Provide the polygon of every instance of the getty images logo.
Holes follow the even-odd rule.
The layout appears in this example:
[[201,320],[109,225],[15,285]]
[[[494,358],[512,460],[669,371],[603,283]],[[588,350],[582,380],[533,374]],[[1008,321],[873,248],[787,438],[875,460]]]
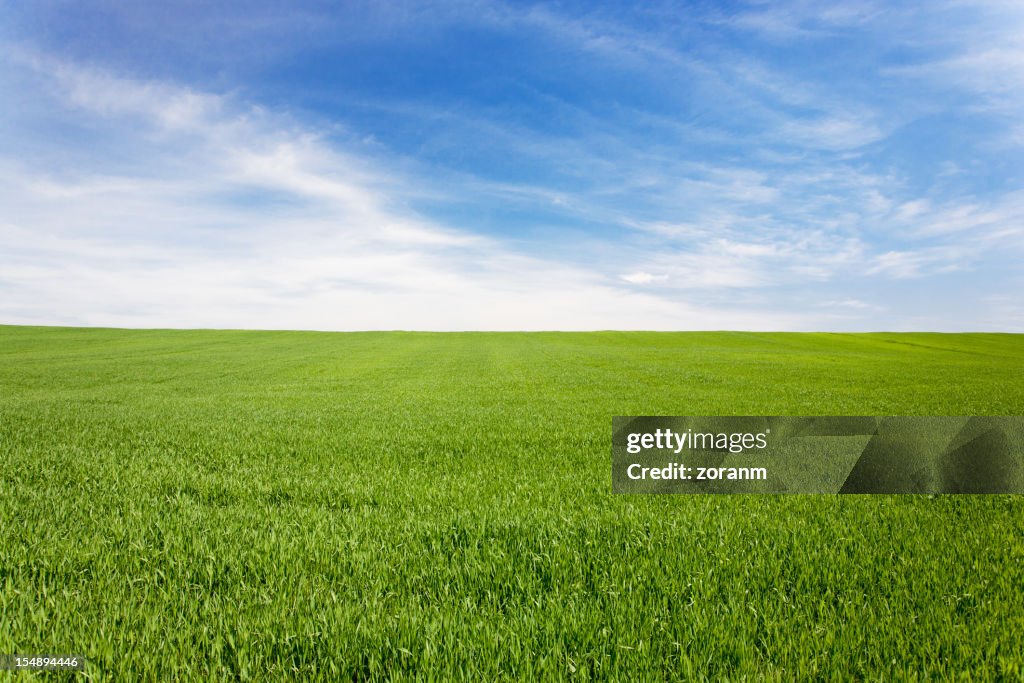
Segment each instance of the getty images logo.
[[680,432],[665,428],[650,432],[635,432],[627,435],[627,453],[636,454],[644,450],[656,449],[661,450],[670,450],[677,454],[684,450],[727,450],[732,453],[738,453],[746,450],[767,448],[767,436],[770,430],[759,433],[704,433],[691,430]]

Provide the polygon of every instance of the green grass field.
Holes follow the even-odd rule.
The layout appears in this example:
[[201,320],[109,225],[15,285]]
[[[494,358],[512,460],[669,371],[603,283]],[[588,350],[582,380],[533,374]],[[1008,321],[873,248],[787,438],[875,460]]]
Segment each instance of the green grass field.
[[1019,414],[1024,412],[1024,335],[663,333],[334,333],[167,331],[0,327],[0,653],[85,654],[95,679],[561,679],[936,679],[1021,680],[1024,672],[1024,498],[1008,496],[612,496],[609,476],[612,415]]

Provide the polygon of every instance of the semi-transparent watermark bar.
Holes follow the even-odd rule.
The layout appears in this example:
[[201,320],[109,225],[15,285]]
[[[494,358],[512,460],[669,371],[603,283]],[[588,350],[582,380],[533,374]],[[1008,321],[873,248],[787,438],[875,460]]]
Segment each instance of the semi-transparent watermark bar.
[[1024,416],[640,416],[612,418],[612,480],[614,493],[1017,493],[1024,493]]

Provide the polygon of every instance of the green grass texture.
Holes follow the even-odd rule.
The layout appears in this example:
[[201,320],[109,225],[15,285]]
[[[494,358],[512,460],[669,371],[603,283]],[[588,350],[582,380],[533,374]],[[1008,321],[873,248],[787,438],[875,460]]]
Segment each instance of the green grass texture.
[[[1020,496],[618,496],[611,493],[610,444],[613,415],[1004,415],[1024,412],[1024,336],[999,334],[521,333],[328,333],[0,327],[0,654],[80,654],[89,659],[84,678],[100,680],[936,680],[1022,680],[1024,672],[1024,505]],[[17,681],[53,675],[16,673]]]

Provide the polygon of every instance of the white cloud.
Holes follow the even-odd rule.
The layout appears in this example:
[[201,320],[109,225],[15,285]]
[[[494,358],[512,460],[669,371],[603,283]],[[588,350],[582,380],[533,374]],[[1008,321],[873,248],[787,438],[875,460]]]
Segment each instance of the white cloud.
[[859,148],[882,139],[886,135],[879,127],[869,120],[860,117],[834,116],[827,116],[808,120],[788,119],[779,128],[780,134],[801,145],[826,150],[843,150]]
[[[0,234],[2,253],[0,316],[5,322],[160,327],[231,327],[333,329],[583,329],[610,328],[685,329],[727,328],[786,329],[809,325],[802,316],[763,310],[710,308],[633,291],[600,272],[514,252],[500,242],[441,225],[404,210],[387,174],[330,146],[301,126],[223,97],[163,83],[149,83],[41,59],[33,66],[55,89],[54,109],[98,128],[117,131],[118,153],[129,155],[122,174],[112,165],[54,170],[12,158],[0,159]],[[144,150],[145,158],[131,158],[132,150]]]
[[898,250],[888,251],[879,255],[874,259],[874,263],[868,270],[868,274],[880,274],[899,279],[915,278],[938,273],[949,273],[964,269],[970,266],[976,257],[974,250],[967,250],[960,246],[945,246],[922,247],[914,250]]
[[[1019,43],[1024,27],[1024,5],[1018,2],[992,2],[985,0],[955,0],[942,3],[926,4],[914,11],[904,11],[900,25],[900,38],[908,45],[923,49],[927,56],[905,65],[891,66],[883,70],[883,76],[900,76],[923,80],[942,91],[958,91],[971,97],[956,104],[967,111],[981,112],[1006,117],[1011,129],[1024,113],[1024,51]],[[1012,141],[1012,134],[1003,137]]]
[[641,271],[634,273],[620,276],[621,279],[632,284],[649,284],[659,282],[663,282],[668,279],[668,275],[656,275]]
[[772,40],[787,41],[796,39],[827,38],[838,30],[862,25],[875,18],[881,11],[878,4],[871,2],[832,1],[828,2],[813,2],[767,3],[750,10],[741,12],[730,18],[728,23],[739,28],[752,31]]
[[871,304],[858,299],[850,298],[845,299],[824,301],[818,305],[823,308],[845,308],[863,311],[879,311],[884,310],[884,307]]
[[[882,309],[859,307],[860,284],[919,278],[972,269],[1022,252],[1024,204],[1019,194],[968,187],[975,169],[942,161],[935,179],[959,174],[954,182],[916,177],[885,139],[919,112],[892,105],[892,92],[846,90],[844,77],[814,81],[815,69],[791,69],[750,57],[734,60],[727,46],[691,50],[675,31],[642,31],[596,12],[581,18],[487,2],[482,19],[469,4],[453,9],[445,21],[538,29],[619,74],[631,72],[658,100],[649,110],[608,107],[543,92],[553,126],[538,126],[471,102],[464,108],[404,99],[366,104],[424,131],[423,147],[489,152],[515,163],[480,164],[498,169],[493,176],[474,176],[474,163],[453,169],[381,153],[374,161],[283,114],[249,106],[241,97],[135,78],[38,56],[21,59],[52,95],[14,88],[20,106],[35,96],[37,110],[78,125],[46,154],[0,151],[0,319],[142,325],[264,326],[357,329],[373,327],[464,328],[800,328],[829,326],[834,311],[807,310],[806,291],[853,316]],[[976,32],[967,40],[947,40],[934,62],[897,73],[948,81],[1005,105],[1019,95],[999,81],[1019,56],[1003,36],[987,49]],[[892,44],[872,4],[811,2],[761,6],[762,31],[753,14],[737,21],[777,39],[826,38],[836,27],[871,27],[869,46]],[[482,235],[475,226],[428,218],[407,207],[425,197],[435,205],[465,205],[480,213],[525,215],[522,241]],[[550,215],[555,243],[570,231],[585,238],[564,250],[536,238]],[[793,294],[785,316],[763,305]],[[896,11],[902,22],[925,11]],[[869,156],[862,147],[883,140]],[[877,66],[867,54],[863,71]]]
[[1024,88],[1024,50],[1017,46],[970,45],[964,45],[962,53],[952,57],[918,65],[890,69],[889,73],[927,77],[949,84],[953,84],[989,98],[990,103],[1019,104],[1023,101],[1022,92]]

